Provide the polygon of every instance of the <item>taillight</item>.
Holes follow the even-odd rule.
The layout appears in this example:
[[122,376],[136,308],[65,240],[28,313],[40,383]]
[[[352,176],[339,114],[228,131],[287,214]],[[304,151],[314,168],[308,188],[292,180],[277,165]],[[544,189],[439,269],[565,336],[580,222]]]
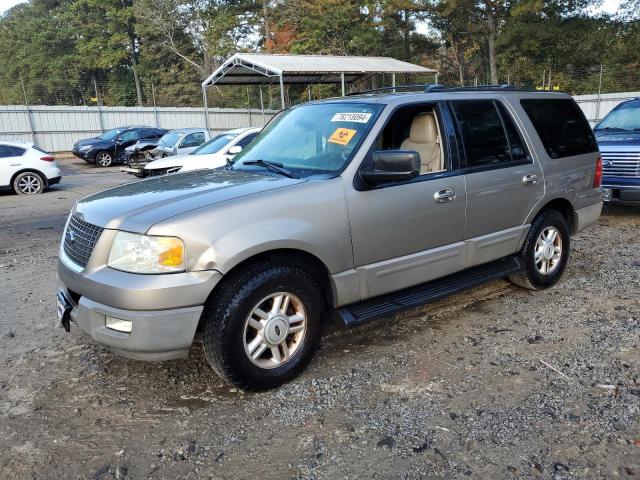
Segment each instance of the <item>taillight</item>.
[[599,157],[596,162],[596,166],[593,183],[593,188],[598,188],[601,186],[602,182],[602,175],[603,171],[602,162],[602,157]]
[[39,159],[47,162],[51,162],[55,161],[55,158],[52,156],[44,156]]

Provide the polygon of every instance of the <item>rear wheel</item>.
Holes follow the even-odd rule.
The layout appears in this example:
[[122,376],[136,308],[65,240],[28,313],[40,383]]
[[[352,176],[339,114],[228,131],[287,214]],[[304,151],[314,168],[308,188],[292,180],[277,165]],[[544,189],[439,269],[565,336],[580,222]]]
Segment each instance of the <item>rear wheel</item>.
[[288,265],[262,262],[233,274],[207,302],[204,313],[204,347],[207,360],[217,373],[226,380],[242,388],[256,390],[276,387],[294,378],[301,372],[311,359],[319,339],[324,306],[319,287],[311,276],[301,269]]
[[38,194],[43,192],[46,184],[44,178],[39,174],[35,172],[23,172],[16,176],[13,183],[13,188],[16,193],[20,195],[29,195]]
[[569,256],[570,236],[568,225],[563,215],[555,210],[550,210],[541,213],[533,222],[521,251],[520,256],[525,264],[525,272],[509,276],[509,280],[516,285],[527,289],[538,290],[552,286],[559,280],[563,273]]
[[113,158],[112,154],[107,151],[101,151],[96,154],[96,164],[100,167],[107,167],[111,166],[113,162]]

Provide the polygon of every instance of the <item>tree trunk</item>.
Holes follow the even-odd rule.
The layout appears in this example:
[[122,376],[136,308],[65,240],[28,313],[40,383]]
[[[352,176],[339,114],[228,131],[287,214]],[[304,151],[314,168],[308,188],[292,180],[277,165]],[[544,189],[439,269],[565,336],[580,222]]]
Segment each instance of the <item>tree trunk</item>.
[[262,0],[264,23],[265,46],[268,53],[270,51],[270,47],[269,40],[271,37],[271,32],[269,20],[269,9],[268,0]]
[[487,12],[487,17],[486,24],[488,32],[487,31],[488,50],[490,73],[490,80],[491,84],[498,84],[498,76],[496,62],[495,42],[496,38],[496,29],[495,20],[493,16],[493,12],[489,9]]
[[136,49],[136,43],[134,37],[131,40],[131,50],[132,48],[131,57],[132,69],[134,77],[135,86],[136,88],[137,102],[138,106],[143,106],[143,101],[141,87],[137,66],[138,66],[137,56]]

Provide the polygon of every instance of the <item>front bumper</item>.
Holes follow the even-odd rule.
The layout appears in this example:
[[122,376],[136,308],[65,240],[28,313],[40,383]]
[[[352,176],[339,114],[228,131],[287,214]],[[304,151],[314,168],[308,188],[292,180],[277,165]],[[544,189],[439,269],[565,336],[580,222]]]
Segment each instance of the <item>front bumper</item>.
[[[218,271],[208,271],[161,275],[140,275],[117,271],[106,266],[82,271],[73,270],[63,260],[59,260],[58,277],[62,285],[61,290],[73,306],[69,317],[82,331],[120,355],[135,359],[156,361],[185,357],[192,344],[205,302],[210,293],[222,277]],[[131,334],[110,329],[106,325],[106,316],[132,322]]]
[[[151,361],[160,361],[186,357],[192,344],[203,308],[199,306],[168,310],[148,311],[135,311],[115,308],[95,302],[85,297],[80,297],[78,303],[73,305],[70,315],[72,321],[85,333],[98,342],[118,354],[132,359]],[[111,329],[106,326],[106,316],[132,322],[132,330],[130,334]],[[68,299],[71,295],[67,289],[62,288]]]

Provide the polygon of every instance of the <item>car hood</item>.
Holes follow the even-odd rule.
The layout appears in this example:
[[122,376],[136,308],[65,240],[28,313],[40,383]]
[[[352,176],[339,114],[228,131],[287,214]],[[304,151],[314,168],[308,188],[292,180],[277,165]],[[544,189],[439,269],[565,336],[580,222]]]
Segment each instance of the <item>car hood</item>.
[[160,169],[181,166],[185,160],[193,156],[190,155],[177,155],[175,156],[170,156],[155,160],[149,163],[145,167],[145,169]]
[[86,145],[92,145],[104,143],[110,143],[107,141],[103,140],[96,137],[92,138],[88,138],[79,141],[73,146],[78,147]]
[[612,132],[608,133],[602,132],[596,132],[596,138],[597,142],[600,147],[627,146],[640,146],[640,133],[628,132]]
[[241,197],[305,182],[305,179],[292,179],[261,172],[220,170],[195,171],[147,179],[122,185],[103,191],[80,200],[76,206],[76,212],[89,223],[110,229],[117,229],[140,233],[144,233],[155,223],[189,211]]
[[181,172],[190,171],[200,169],[212,169],[221,167],[227,165],[227,160],[224,154],[218,153],[213,154],[193,155],[188,156],[182,163],[182,167]]

